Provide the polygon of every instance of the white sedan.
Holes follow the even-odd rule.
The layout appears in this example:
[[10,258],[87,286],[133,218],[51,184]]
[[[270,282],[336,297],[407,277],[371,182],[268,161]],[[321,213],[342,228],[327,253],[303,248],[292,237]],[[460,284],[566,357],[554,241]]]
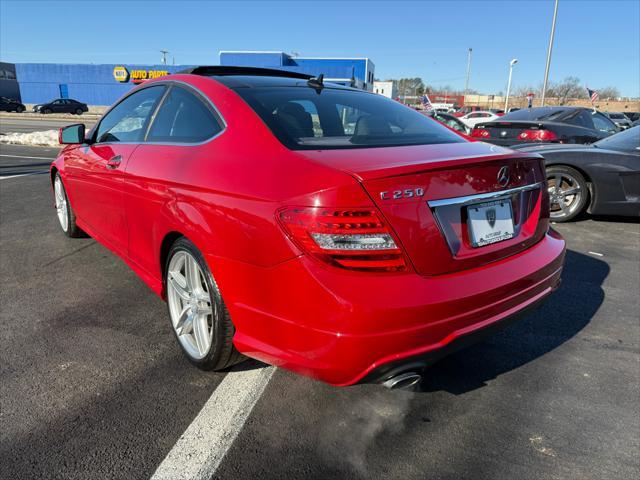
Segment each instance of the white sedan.
[[492,121],[500,117],[492,112],[486,111],[475,111],[460,117],[461,121],[466,124],[469,128],[474,129],[475,125],[479,123]]

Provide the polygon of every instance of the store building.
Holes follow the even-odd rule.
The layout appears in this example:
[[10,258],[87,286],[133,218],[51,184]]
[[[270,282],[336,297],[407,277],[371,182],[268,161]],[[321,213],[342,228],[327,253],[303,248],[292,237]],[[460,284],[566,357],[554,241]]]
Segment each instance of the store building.
[[[92,105],[110,105],[136,85],[146,80],[163,76],[191,67],[187,65],[146,65],[124,64],[65,64],[43,63],[18,63],[5,65],[13,65],[20,96],[23,103],[30,104],[44,103],[59,98],[71,98]],[[3,67],[3,71],[8,70]]]
[[294,56],[281,51],[220,51],[220,65],[233,66],[246,66],[279,69],[316,76],[323,73],[325,81],[348,85],[369,91],[373,90],[375,66],[369,58],[344,58],[304,57]]
[[[92,106],[104,106],[112,104],[137,84],[146,80],[160,77],[194,67],[193,65],[93,64],[19,63],[0,63],[0,94],[30,104],[45,103],[58,98],[72,98]],[[220,53],[220,65],[229,65],[277,68],[316,76],[323,72],[325,80],[371,91],[373,86],[374,72],[374,64],[368,58],[309,58],[295,57],[282,52],[239,52],[225,51]]]
[[398,98],[398,92],[396,82],[392,81],[374,81],[373,86],[373,92],[387,97],[393,99]]

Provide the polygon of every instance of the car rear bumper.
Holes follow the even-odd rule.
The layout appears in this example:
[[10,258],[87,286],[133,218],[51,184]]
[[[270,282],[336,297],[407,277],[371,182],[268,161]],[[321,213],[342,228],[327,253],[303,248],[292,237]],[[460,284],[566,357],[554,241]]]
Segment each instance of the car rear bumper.
[[383,380],[395,371],[416,362],[423,366],[477,334],[516,317],[542,300],[558,286],[565,252],[564,240],[551,230],[540,242],[528,249],[510,257],[473,269],[444,275],[390,274],[352,273],[325,266],[303,256],[270,268],[260,268],[211,256],[207,258],[221,289],[236,328],[235,345],[245,355],[340,386]]

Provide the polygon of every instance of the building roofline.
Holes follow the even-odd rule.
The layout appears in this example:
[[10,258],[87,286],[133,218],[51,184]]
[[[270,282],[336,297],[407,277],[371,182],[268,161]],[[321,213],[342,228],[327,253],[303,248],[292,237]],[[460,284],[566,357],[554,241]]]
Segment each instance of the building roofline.
[[222,53],[248,53],[283,54],[289,57],[295,59],[313,59],[336,60],[366,60],[371,62],[370,57],[319,57],[293,56],[287,52],[281,51],[268,51],[246,50],[220,50],[219,55]]

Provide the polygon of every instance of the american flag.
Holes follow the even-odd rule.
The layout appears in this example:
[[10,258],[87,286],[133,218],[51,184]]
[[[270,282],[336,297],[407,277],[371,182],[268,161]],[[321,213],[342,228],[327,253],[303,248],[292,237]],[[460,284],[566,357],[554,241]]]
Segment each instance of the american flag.
[[421,102],[426,111],[428,111],[429,112],[433,110],[433,107],[427,94],[423,94],[423,95],[421,98]]
[[590,97],[590,100],[592,104],[598,100],[599,98],[597,91],[593,90],[592,90],[587,87],[588,96]]

